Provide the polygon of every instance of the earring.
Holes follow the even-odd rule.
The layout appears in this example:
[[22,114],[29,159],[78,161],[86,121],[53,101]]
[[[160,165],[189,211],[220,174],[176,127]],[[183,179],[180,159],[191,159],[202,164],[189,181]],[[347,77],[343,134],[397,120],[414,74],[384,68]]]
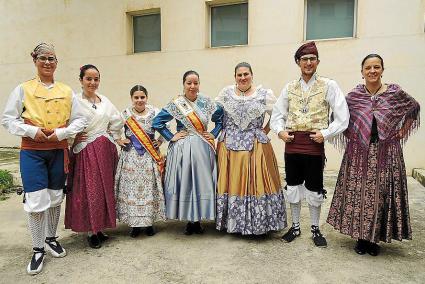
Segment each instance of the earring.
[[384,75],[379,76],[382,78],[383,76]]
[[362,76],[362,79],[364,79],[364,76]]

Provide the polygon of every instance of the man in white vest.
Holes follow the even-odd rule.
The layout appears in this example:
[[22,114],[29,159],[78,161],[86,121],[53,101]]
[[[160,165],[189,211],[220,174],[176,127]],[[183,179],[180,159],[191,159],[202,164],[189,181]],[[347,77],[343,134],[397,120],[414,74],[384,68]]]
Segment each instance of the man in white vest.
[[319,228],[321,205],[326,197],[326,191],[323,186],[323,171],[325,160],[324,141],[342,132],[347,128],[349,120],[349,113],[344,94],[335,81],[318,75],[316,70],[320,62],[317,48],[314,42],[308,42],[299,47],[295,54],[295,62],[300,68],[301,74],[300,78],[288,83],[283,89],[273,109],[271,120],[271,127],[285,143],[285,157],[286,187],[287,199],[290,204],[292,219],[292,227],[282,237],[283,241],[290,242],[301,235],[300,222],[301,201],[305,199],[308,204],[310,213],[312,238],[315,245],[319,247],[327,247],[327,242]]

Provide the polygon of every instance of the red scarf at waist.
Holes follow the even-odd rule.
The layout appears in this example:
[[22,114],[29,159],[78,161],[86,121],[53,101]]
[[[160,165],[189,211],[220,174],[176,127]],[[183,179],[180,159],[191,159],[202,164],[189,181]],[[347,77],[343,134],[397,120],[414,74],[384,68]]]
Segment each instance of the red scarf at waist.
[[324,154],[324,143],[318,143],[314,141],[310,138],[310,135],[315,133],[303,131],[297,131],[288,133],[295,136],[292,142],[285,143],[285,153],[292,154],[318,155],[323,156]]
[[[29,137],[22,137],[21,145],[21,149],[28,150],[45,150],[64,149],[64,170],[66,174],[69,172],[68,164],[69,166],[69,160],[68,143],[66,139],[59,141],[48,141],[40,142],[36,141]],[[52,129],[40,128],[43,133],[48,136],[55,132]],[[26,118],[23,123],[35,126],[37,126]],[[61,126],[58,128],[62,128],[66,126]]]

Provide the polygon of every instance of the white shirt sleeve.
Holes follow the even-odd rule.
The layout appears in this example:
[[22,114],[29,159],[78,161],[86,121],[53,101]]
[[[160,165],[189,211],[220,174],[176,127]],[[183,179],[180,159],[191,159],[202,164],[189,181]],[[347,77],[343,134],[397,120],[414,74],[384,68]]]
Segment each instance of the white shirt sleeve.
[[215,98],[215,102],[221,105],[225,104],[224,103],[224,99],[226,94],[226,90],[230,88],[229,86],[224,88],[219,92],[219,93],[217,97]]
[[109,101],[110,107],[110,116],[109,125],[108,129],[110,130],[111,134],[115,140],[120,139],[121,139],[123,135],[123,131],[124,121],[118,109]]
[[273,93],[274,92],[270,89],[267,90],[266,101],[266,114],[267,112],[270,116],[271,115],[273,110],[273,106],[274,106],[277,100]]
[[328,85],[328,90],[326,95],[326,99],[332,111],[333,120],[326,129],[322,129],[321,132],[324,138],[324,139],[328,139],[336,135],[341,133],[348,127],[349,121],[349,113],[348,106],[346,102],[345,97],[342,91],[336,82],[332,80],[329,80]]
[[282,90],[280,95],[273,107],[273,110],[271,115],[270,124],[271,129],[277,134],[280,132],[285,130],[285,128],[288,112],[289,105],[288,104],[288,98],[287,89],[288,85],[286,85],[283,90]]
[[1,119],[1,123],[8,131],[10,133],[17,136],[34,138],[39,128],[39,127],[26,124],[21,116],[23,109],[24,91],[23,93],[22,85],[20,85],[14,89],[10,95],[5,108]]
[[83,110],[84,109],[80,104],[79,100],[76,97],[74,93],[72,95],[72,103],[70,119],[67,127],[63,128],[57,128],[55,129],[55,133],[58,138],[59,141],[63,140],[75,135],[80,132],[84,130],[88,123]]

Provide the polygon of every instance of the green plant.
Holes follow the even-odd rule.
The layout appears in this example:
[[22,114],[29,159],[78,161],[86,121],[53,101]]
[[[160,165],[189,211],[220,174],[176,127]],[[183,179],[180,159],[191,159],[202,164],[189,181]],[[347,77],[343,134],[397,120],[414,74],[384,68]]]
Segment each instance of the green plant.
[[9,189],[11,189],[13,186],[13,177],[11,173],[9,171],[0,169],[0,193],[6,193],[10,192]]

